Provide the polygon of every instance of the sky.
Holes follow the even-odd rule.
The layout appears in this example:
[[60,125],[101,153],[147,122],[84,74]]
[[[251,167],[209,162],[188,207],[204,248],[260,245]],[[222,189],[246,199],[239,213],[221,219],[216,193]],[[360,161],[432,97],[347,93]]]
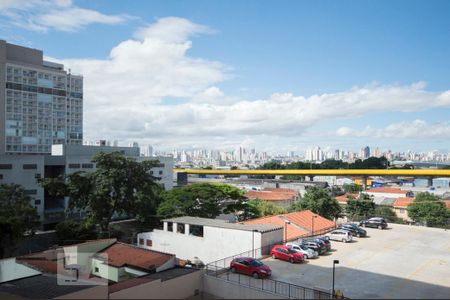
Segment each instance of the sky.
[[46,59],[62,63],[74,73],[84,75],[84,140],[89,141],[105,139],[125,145],[132,141],[162,150],[195,148],[232,149],[242,146],[268,152],[302,151],[309,147],[317,146],[357,151],[366,145],[392,151],[450,151],[450,1],[270,1],[264,0],[242,1],[197,1],[47,0],[0,0],[0,38],[12,43],[43,50]]

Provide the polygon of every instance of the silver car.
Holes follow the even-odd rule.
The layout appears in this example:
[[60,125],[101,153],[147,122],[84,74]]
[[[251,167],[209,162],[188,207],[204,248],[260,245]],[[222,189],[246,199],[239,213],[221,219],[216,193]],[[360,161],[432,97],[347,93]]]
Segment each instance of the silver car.
[[304,245],[290,242],[285,244],[288,247],[294,250],[303,254],[305,258],[309,259],[318,257],[318,252],[311,249],[310,249]]
[[352,241],[352,236],[351,232],[343,230],[334,230],[330,232],[325,235],[328,236],[330,240],[341,241],[345,243],[345,242],[349,242]]

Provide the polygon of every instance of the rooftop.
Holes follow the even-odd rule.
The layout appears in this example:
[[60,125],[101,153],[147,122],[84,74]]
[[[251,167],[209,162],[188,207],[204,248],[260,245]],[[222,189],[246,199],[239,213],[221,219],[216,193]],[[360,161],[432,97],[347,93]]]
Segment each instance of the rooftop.
[[107,258],[107,264],[111,266],[119,268],[127,266],[134,267],[144,270],[151,271],[161,266],[174,257],[174,255],[141,248],[133,245],[117,242],[105,249],[99,252],[94,256],[97,258]]
[[254,199],[270,201],[284,201],[293,199],[299,195],[296,191],[289,189],[283,189],[279,188],[277,189],[266,189],[262,191],[247,191],[245,195],[248,199]]
[[245,221],[241,223],[248,225],[265,224],[270,224],[284,228],[286,226],[287,226],[286,230],[283,230],[283,240],[292,240],[308,234],[308,231],[298,227],[293,224],[286,224],[286,222],[282,215],[275,215],[273,216],[268,216],[251,220]]
[[409,191],[402,190],[398,188],[380,187],[378,188],[372,188],[369,190],[365,191],[365,193],[386,193],[397,194],[401,194],[405,195],[409,193]]
[[405,208],[414,201],[414,198],[410,197],[399,197],[401,198],[397,198],[395,202],[393,204],[394,207],[403,208]]
[[222,228],[238,230],[251,231],[257,231],[262,233],[281,229],[283,227],[270,224],[248,224],[234,223],[230,223],[224,220],[211,219],[205,218],[194,217],[186,216],[182,216],[184,217],[172,218],[162,220],[165,222],[173,222],[194,225],[206,226]]

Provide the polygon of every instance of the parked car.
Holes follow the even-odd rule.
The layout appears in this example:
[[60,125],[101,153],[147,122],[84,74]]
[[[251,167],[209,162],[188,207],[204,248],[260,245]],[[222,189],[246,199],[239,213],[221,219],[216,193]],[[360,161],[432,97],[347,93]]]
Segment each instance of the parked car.
[[320,236],[322,237],[318,237],[316,240],[318,239],[319,240],[323,241],[326,247],[327,251],[330,251],[331,249],[331,243],[328,236]]
[[319,256],[318,252],[311,249],[302,244],[300,244],[289,242],[290,243],[286,243],[286,246],[297,251],[298,252],[302,253],[305,258],[308,259],[315,258]]
[[305,240],[301,242],[303,243],[302,244],[311,249],[317,252],[318,252],[319,255],[321,255],[327,252],[326,247],[321,244],[318,243],[313,241]]
[[260,261],[256,259],[249,257],[239,257],[232,260],[230,264],[230,271],[234,273],[239,273],[252,276],[255,278],[265,278],[271,276],[271,269]]
[[341,241],[345,243],[345,242],[349,242],[352,241],[352,236],[351,232],[344,230],[336,229],[338,230],[334,230],[326,234],[331,240]]
[[351,232],[353,236],[362,237],[368,236],[367,235],[367,231],[361,228],[355,224],[345,224],[341,225],[340,229],[349,231]]
[[304,261],[304,257],[302,253],[299,252],[284,245],[277,245],[272,248],[270,255],[275,259],[279,259],[291,262],[292,263],[298,262],[300,263]]
[[325,251],[325,252],[329,251],[331,249],[331,245],[329,241],[326,242],[324,239],[318,238],[310,238],[312,239],[307,239],[303,241],[313,242],[317,243],[319,245],[326,250]]
[[374,228],[383,229],[387,228],[388,225],[385,219],[383,218],[378,217],[374,217],[366,220],[362,220],[359,224],[360,226],[365,227],[370,227]]

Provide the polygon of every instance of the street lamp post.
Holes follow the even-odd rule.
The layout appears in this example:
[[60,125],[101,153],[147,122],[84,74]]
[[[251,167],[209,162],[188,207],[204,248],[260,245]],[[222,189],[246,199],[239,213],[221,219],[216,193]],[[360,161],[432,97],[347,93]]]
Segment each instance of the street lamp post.
[[314,236],[314,219],[318,217],[315,215],[313,215],[312,218],[312,236]]
[[333,268],[332,285],[332,298],[336,297],[335,296],[335,265],[338,264],[339,264],[339,260],[333,260]]

